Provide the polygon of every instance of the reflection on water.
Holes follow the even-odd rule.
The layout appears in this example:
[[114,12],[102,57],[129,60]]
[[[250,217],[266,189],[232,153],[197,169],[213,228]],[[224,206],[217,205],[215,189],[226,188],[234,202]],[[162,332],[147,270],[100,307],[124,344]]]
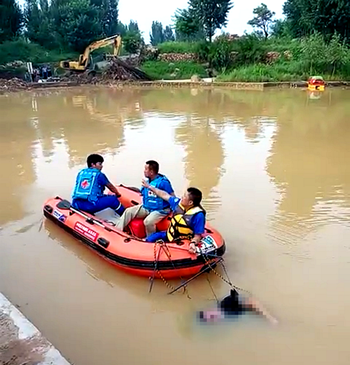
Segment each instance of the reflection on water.
[[[350,134],[350,125],[349,121],[350,109],[346,104],[330,109],[329,104],[331,100],[330,95],[326,95],[323,99],[318,100],[312,105],[308,103],[301,105],[290,120],[283,119],[279,120],[276,131],[272,139],[272,144],[267,164],[267,172],[281,193],[277,211],[274,215],[273,222],[277,234],[280,240],[282,233],[293,229],[295,234],[303,236],[315,229],[331,222],[348,222],[346,211],[349,212],[350,194],[350,175],[347,171],[350,152],[348,146]],[[291,239],[295,239],[292,234]]]
[[[0,196],[1,202],[0,289],[19,305],[29,303],[24,311],[75,364],[114,364],[117,355],[120,362],[155,365],[163,354],[169,364],[213,363],[207,355],[208,346],[219,348],[217,362],[224,365],[232,363],[232,353],[236,360],[248,364],[263,362],[273,365],[282,362],[290,364],[331,363],[337,350],[337,364],[348,364],[347,336],[350,326],[347,313],[350,302],[348,292],[350,233],[350,176],[348,167],[350,131],[349,91],[331,90],[316,94],[303,90],[236,91],[222,90],[172,90],[93,88],[30,92],[0,97],[1,161],[4,176]],[[44,200],[53,195],[69,197],[77,171],[84,166],[87,154],[101,152],[105,158],[105,173],[116,183],[139,186],[145,160],[155,159],[160,162],[161,170],[172,182],[177,194],[191,184],[203,190],[203,204],[211,221],[222,233],[227,243],[226,266],[233,283],[250,290],[271,309],[284,325],[273,331],[255,318],[245,319],[222,330],[201,330],[193,321],[193,314],[198,308],[213,305],[214,296],[205,277],[193,282],[188,289],[189,298],[181,292],[174,296],[166,296],[167,288],[158,281],[149,295],[149,281],[123,274],[50,222],[43,221],[41,211]],[[229,289],[216,275],[209,275],[214,291],[221,298]],[[325,288],[332,288],[332,296],[324,296]]]
[[190,116],[175,129],[175,141],[184,146],[186,154],[184,158],[185,162],[185,171],[186,177],[189,181],[189,185],[194,186],[199,186],[203,193],[203,205],[207,202],[208,206],[217,205],[221,203],[216,193],[211,194],[210,199],[207,199],[212,189],[218,186],[220,179],[224,172],[223,166],[224,160],[224,154],[221,136],[215,127],[208,118],[192,118]]

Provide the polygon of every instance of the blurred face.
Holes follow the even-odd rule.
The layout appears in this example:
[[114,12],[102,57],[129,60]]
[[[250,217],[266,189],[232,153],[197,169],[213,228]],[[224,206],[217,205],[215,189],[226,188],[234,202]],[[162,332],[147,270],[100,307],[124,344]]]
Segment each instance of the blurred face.
[[103,163],[99,162],[95,163],[97,164],[91,164],[91,167],[94,168],[95,168],[101,171],[103,167]]
[[187,207],[189,207],[193,205],[193,201],[191,200],[188,192],[186,191],[185,191],[181,199],[181,205],[186,208]]
[[155,175],[156,174],[152,171],[154,170],[151,170],[148,164],[145,164],[144,171],[144,176],[147,178],[153,178]]

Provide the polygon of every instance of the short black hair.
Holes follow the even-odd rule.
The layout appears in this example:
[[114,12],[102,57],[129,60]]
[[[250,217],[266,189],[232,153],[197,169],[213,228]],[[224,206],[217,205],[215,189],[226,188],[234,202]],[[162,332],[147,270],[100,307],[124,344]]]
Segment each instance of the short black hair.
[[90,154],[87,158],[87,166],[90,168],[92,164],[95,164],[99,162],[102,163],[104,162],[104,158],[100,155],[98,154]]
[[201,202],[202,198],[202,192],[198,189],[194,187],[189,187],[187,190],[187,191],[189,195],[190,200],[194,201],[193,202],[193,206],[199,206]]
[[156,174],[158,174],[159,170],[159,163],[153,160],[150,160],[145,163],[149,166],[150,170],[151,170]]

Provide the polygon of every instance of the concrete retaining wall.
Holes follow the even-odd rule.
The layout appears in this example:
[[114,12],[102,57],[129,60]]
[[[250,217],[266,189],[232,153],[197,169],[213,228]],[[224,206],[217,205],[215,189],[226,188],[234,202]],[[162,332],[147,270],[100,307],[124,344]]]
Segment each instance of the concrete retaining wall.
[[21,364],[32,365],[71,365],[62,356],[58,350],[46,339],[42,335],[38,329],[24,317],[24,316],[4,295],[0,293],[0,364],[23,365]]

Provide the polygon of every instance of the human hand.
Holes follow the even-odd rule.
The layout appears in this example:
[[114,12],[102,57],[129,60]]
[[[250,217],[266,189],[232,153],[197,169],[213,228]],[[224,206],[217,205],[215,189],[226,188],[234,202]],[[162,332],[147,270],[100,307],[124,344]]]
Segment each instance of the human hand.
[[150,187],[150,185],[147,181],[143,179],[141,183],[143,187],[148,188]]
[[194,242],[190,242],[189,248],[189,252],[195,254],[196,252],[196,246]]

